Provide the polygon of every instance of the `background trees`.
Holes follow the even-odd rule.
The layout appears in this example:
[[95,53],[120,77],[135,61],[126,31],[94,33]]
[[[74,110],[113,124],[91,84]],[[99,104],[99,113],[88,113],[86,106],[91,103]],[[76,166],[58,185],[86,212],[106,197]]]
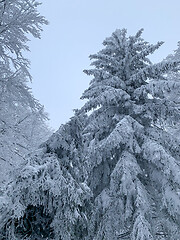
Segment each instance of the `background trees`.
[[31,78],[29,71],[29,61],[23,56],[24,50],[29,50],[27,45],[28,37],[30,34],[39,39],[42,28],[42,24],[48,24],[44,17],[40,16],[37,10],[38,3],[36,1],[28,0],[23,1],[19,0],[14,1],[10,0],[0,1],[0,168],[1,172],[0,183],[0,189],[3,185],[2,183],[7,181],[9,178],[9,172],[24,161],[24,156],[36,147],[49,136],[50,132],[45,123],[47,117],[44,112],[43,107],[32,95],[27,83]]

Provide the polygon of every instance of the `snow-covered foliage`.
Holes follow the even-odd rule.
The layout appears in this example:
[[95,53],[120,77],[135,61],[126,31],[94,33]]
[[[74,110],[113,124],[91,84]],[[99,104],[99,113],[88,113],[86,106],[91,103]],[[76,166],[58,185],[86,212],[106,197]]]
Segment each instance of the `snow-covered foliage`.
[[[1,57],[0,61],[1,73],[4,77],[3,76],[2,80],[7,81],[7,76],[9,79],[9,73],[13,77],[13,74],[16,76],[20,73],[30,77],[29,70],[28,72],[29,65],[29,61],[23,57],[23,50],[29,50],[29,47],[27,46],[28,38],[28,34],[30,34],[36,38],[40,38],[40,33],[42,29],[42,25],[48,22],[41,16],[37,10],[39,3],[34,0],[2,0],[0,3],[0,32],[1,36],[0,41],[0,57]],[[9,65],[11,68],[12,73],[9,72]]]
[[[167,97],[176,104],[180,104],[180,73],[178,72],[172,72],[168,74],[167,77],[170,82],[174,84],[174,86],[175,86],[173,91],[169,91],[167,88],[166,93]],[[168,130],[172,133],[177,137],[180,139],[180,124],[178,120],[177,122],[173,127],[171,126],[166,130]],[[174,54],[169,55],[167,58],[167,60],[174,60],[180,62],[180,41],[178,44],[178,47],[176,51],[174,51]],[[179,64],[180,66],[180,63]]]
[[1,230],[5,222],[5,226],[1,234],[1,239],[48,239],[71,239],[82,239],[82,233],[86,234],[87,223],[86,208],[88,205],[88,200],[90,197],[90,190],[83,183],[79,185],[67,170],[56,154],[50,153],[46,153],[46,148],[42,148],[27,160],[28,162],[17,176],[16,181],[9,185],[8,190],[2,198],[0,207],[1,211],[0,224]]
[[84,153],[84,141],[83,130],[87,123],[87,116],[82,114],[80,117],[76,116],[72,117],[70,121],[66,124],[60,126],[59,130],[51,136],[45,144],[47,148],[47,152],[55,153],[67,169],[78,181],[86,181],[87,177],[87,170]]
[[146,42],[141,38],[142,30],[138,31],[136,35],[128,37],[125,29],[117,30],[103,42],[104,48],[96,54],[90,56],[93,68],[84,72],[93,77],[89,87],[81,97],[88,100],[83,107],[79,110],[79,114],[86,112],[91,112],[87,125],[84,130],[84,134],[89,136],[87,160],[89,176],[88,183],[94,194],[94,210],[91,217],[90,234],[90,239],[137,239],[166,239],[177,239],[180,235],[180,217],[179,213],[180,201],[178,193],[180,189],[179,175],[180,171],[179,159],[180,155],[179,148],[179,141],[167,129],[178,124],[180,119],[179,102],[170,97],[179,92],[179,79],[168,76],[178,74],[179,66],[177,59],[172,58],[153,65],[147,57],[160,47],[162,42],[153,45]]
[[180,141],[171,130],[178,126],[180,118],[180,109],[179,102],[175,96],[179,91],[179,78],[174,77],[179,74],[179,58],[169,57],[160,63],[156,64],[151,63],[147,57],[160,47],[162,42],[152,45],[142,39],[142,30],[138,31],[136,35],[128,37],[126,30],[122,29],[115,32],[103,42],[104,48],[96,54],[90,56],[93,68],[84,72],[93,77],[88,89],[83,93],[82,98],[87,100],[83,107],[75,112],[74,116],[55,133],[33,154],[28,157],[12,182],[1,197],[0,212],[0,233],[3,239],[30,239],[79,240],[115,240],[119,239],[138,240],[170,240],[179,239],[180,230]]
[[91,207],[91,191],[82,177],[83,166],[82,151],[82,129],[85,120],[84,117],[73,117],[68,123],[60,127],[58,131],[50,137],[48,141],[41,146],[33,155],[31,154],[16,175],[15,180],[10,184],[2,197],[2,202],[0,206],[1,215],[0,219],[1,239],[60,239],[66,240],[77,239],[83,239],[87,235],[88,219]]
[[3,184],[9,182],[11,179],[11,175],[13,175],[14,170],[20,166],[25,160],[26,162],[25,155],[33,151],[43,142],[50,136],[51,132],[48,128],[45,122],[46,116],[43,111],[43,109],[41,109],[34,111],[23,106],[19,104],[20,105],[9,106],[7,98],[7,102],[1,103],[0,104],[2,108],[0,112],[1,117],[0,121],[0,130],[1,128],[0,137],[0,169],[1,173],[0,180],[0,190],[3,186]]
[[9,172],[15,168],[24,161],[24,156],[31,151],[33,151],[39,144],[47,139],[51,132],[45,123],[47,117],[44,112],[43,107],[32,95],[27,83],[31,78],[29,71],[29,62],[23,55],[23,50],[29,50],[27,43],[29,34],[30,34],[39,39],[42,25],[47,23],[44,17],[40,16],[37,10],[38,3],[31,0],[4,0],[0,2],[0,172],[2,173],[0,177],[0,188],[2,188],[2,183],[10,179]]

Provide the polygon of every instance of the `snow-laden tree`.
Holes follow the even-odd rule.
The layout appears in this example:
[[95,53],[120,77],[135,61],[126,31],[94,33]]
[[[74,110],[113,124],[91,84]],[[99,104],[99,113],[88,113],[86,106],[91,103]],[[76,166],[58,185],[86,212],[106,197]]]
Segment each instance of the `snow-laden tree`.
[[96,54],[90,56],[93,68],[84,72],[88,75],[94,76],[88,89],[83,93],[82,98],[88,100],[83,107],[79,110],[79,114],[87,112],[89,115],[88,124],[83,131],[88,143],[86,158],[88,169],[88,184],[93,192],[95,209],[92,213],[89,228],[89,239],[99,240],[120,239],[142,240],[159,239],[179,239],[180,233],[180,142],[166,129],[177,124],[180,119],[179,103],[170,98],[167,93],[179,90],[179,80],[167,78],[167,72],[178,72],[178,63],[174,60],[165,60],[154,65],[147,57],[161,46],[162,42],[153,45],[141,39],[142,29],[134,36],[127,36],[127,31],[123,30],[117,30],[103,42],[104,48]]
[[[82,239],[87,233],[87,218],[86,213],[89,208],[89,199],[91,196],[89,189],[84,182],[84,176],[80,173],[85,170],[81,164],[82,159],[81,157],[82,140],[78,129],[82,128],[80,118],[74,118],[66,125],[60,128],[58,132],[50,138],[48,142],[28,157],[27,153],[31,152],[49,133],[44,124],[46,116],[41,105],[32,95],[27,85],[27,81],[31,78],[28,68],[29,68],[29,61],[23,57],[23,51],[28,49],[27,42],[29,33],[35,37],[40,37],[41,25],[47,23],[44,18],[40,16],[37,10],[38,3],[33,0],[6,0],[0,2],[0,66],[1,70],[0,77],[0,135],[0,146],[1,170],[8,179],[1,176],[4,181],[9,183],[1,185],[4,194],[0,193],[0,239],[12,240],[23,239],[51,239],[51,238],[68,240],[69,239]],[[56,145],[56,137],[60,143]],[[8,174],[11,169],[14,174]]]
[[41,147],[26,159],[27,161],[17,174],[16,178],[9,186],[0,200],[0,237],[2,240],[33,239],[63,239],[61,240],[83,239],[87,236],[88,230],[88,221],[91,209],[91,192],[85,181],[84,177],[81,173],[86,171],[83,167],[82,149],[83,145],[82,138],[82,130],[86,121],[84,116],[77,117],[75,116],[66,124],[61,126],[58,131],[51,136],[48,141],[44,143]]
[[[176,86],[175,86],[173,91],[166,91],[167,93],[168,98],[169,98],[177,104],[180,104],[180,90],[179,86],[180,78],[180,72],[171,72],[167,74],[167,78],[171,81],[173,81]],[[178,46],[177,50],[174,51],[174,54],[170,54],[167,58],[167,61],[171,60],[180,62],[180,42],[178,42]],[[173,126],[169,126],[168,130],[172,133],[174,134],[174,136],[179,138],[180,140],[180,124],[178,120],[177,123]]]
[[2,173],[0,177],[0,189],[2,186],[2,182],[10,179],[8,172],[18,166],[24,159],[24,155],[32,150],[43,141],[49,136],[50,132],[47,128],[45,121],[47,117],[43,110],[43,106],[33,97],[27,83],[31,78],[29,71],[29,61],[23,56],[24,50],[29,50],[27,45],[28,37],[31,35],[39,39],[42,28],[42,25],[47,23],[44,17],[40,16],[37,8],[39,4],[35,1],[31,0],[2,0],[0,3],[0,170]]
[[21,169],[17,172],[15,180],[9,185],[0,200],[0,233],[2,239],[37,239],[74,240],[78,239],[91,240],[127,239],[132,240],[171,240],[178,239],[180,235],[180,161],[180,141],[168,130],[178,124],[180,118],[179,103],[172,98],[171,92],[178,92],[179,84],[177,79],[169,78],[169,74],[178,74],[179,62],[175,59],[167,59],[157,64],[152,64],[147,57],[160,47],[162,42],[153,45],[146,42],[141,38],[142,30],[138,31],[136,35],[128,37],[125,29],[115,31],[112,36],[104,41],[104,49],[96,54],[90,56],[94,68],[84,71],[93,77],[89,87],[83,94],[82,98],[88,100],[85,104],[67,124],[61,126],[59,130],[33,154],[29,156]]
[[48,139],[45,144],[47,148],[47,152],[52,152],[56,154],[62,163],[64,167],[68,170],[77,181],[82,182],[86,181],[87,179],[87,168],[84,155],[85,144],[86,144],[84,136],[82,134],[83,130],[87,124],[87,116],[83,114],[80,116],[76,116],[72,117],[68,123],[60,126],[59,130]]
[[[30,34],[36,38],[40,38],[40,33],[42,30],[42,25],[48,23],[39,13],[37,9],[39,3],[34,0],[0,0],[0,37],[0,60],[1,77],[3,82],[5,83],[9,77],[9,75],[14,78],[13,73],[16,75],[20,72],[25,74],[26,77],[30,75],[28,70],[29,66],[29,62],[23,55],[23,50],[30,50],[27,44],[28,40],[28,34]],[[9,66],[14,70],[13,72],[9,72]]]
[[8,104],[8,98],[6,103],[0,103],[1,107],[2,107],[0,113],[1,113],[0,126],[1,131],[0,134],[0,169],[1,173],[0,180],[0,189],[11,180],[14,174],[14,170],[19,167],[25,160],[25,155],[33,151],[43,142],[50,136],[51,132],[45,122],[46,116],[43,111],[43,108],[35,111],[29,108],[25,107],[20,104],[12,106],[11,104]]

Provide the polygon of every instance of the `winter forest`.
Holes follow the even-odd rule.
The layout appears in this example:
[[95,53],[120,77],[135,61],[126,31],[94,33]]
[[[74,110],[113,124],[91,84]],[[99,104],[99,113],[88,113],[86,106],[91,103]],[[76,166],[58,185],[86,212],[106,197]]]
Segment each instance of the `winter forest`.
[[163,43],[152,44],[143,39],[143,29],[138,30],[133,36],[129,35],[126,29],[118,29],[103,41],[102,49],[97,53],[90,55],[91,67],[83,72],[91,77],[88,89],[83,92],[81,98],[86,100],[81,108],[74,110],[74,114],[67,123],[61,125],[54,134],[47,124],[48,116],[42,104],[34,97],[27,83],[32,80],[30,69],[30,62],[25,56],[24,52],[29,50],[28,41],[30,37],[40,38],[44,25],[48,24],[47,20],[40,14],[37,8],[39,3],[33,0],[0,0],[0,7],[0,240],[132,240],[180,240],[180,45],[162,61],[155,64],[151,62],[149,58]]

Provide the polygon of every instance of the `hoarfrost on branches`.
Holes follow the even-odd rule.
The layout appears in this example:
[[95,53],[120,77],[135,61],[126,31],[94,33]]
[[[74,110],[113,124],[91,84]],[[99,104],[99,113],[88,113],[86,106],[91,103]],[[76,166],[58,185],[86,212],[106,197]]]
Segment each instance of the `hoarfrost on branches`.
[[[179,174],[180,170],[179,162],[180,158],[180,143],[177,135],[180,117],[179,98],[179,75],[180,61],[178,53],[179,49],[160,63],[154,65],[147,57],[161,46],[162,42],[153,45],[143,40],[142,35],[143,29],[139,30],[134,36],[127,36],[126,28],[115,32],[103,42],[104,48],[96,54],[90,56],[92,69],[83,71],[92,77],[89,88],[83,93],[82,98],[87,100],[83,107],[75,111],[75,115],[45,142],[38,151],[38,155],[31,155],[15,180],[7,189],[2,198],[0,227],[2,236],[13,236],[23,238],[28,234],[29,239],[40,238],[56,239],[115,240],[119,239],[142,240],[178,239],[180,235],[180,198],[179,194],[180,190]],[[44,221],[49,224],[44,230]],[[32,211],[36,218],[32,221]],[[39,225],[39,232],[34,226]],[[32,223],[25,228],[27,222]]]

